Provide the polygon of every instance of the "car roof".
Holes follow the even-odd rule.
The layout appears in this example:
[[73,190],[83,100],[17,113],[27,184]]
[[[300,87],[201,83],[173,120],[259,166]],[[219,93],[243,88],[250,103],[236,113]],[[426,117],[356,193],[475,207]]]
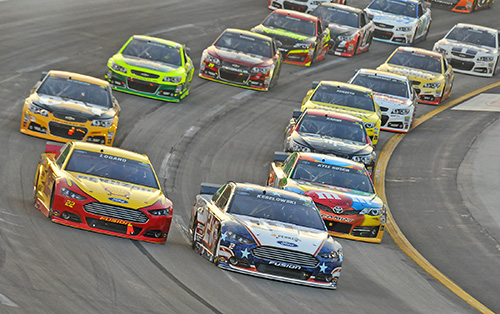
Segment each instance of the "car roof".
[[358,72],[361,73],[369,74],[373,75],[380,76],[397,79],[405,81],[410,81],[408,77],[400,74],[385,71],[370,69],[359,69]]
[[364,170],[365,166],[361,163],[350,160],[345,158],[337,157],[336,156],[317,153],[301,152],[297,152],[299,160],[309,160],[339,167],[347,168],[351,168],[355,169]]
[[457,27],[467,27],[477,29],[490,31],[499,33],[497,29],[484,26],[474,24],[464,23],[459,23],[455,25],[454,28]]
[[421,54],[428,55],[441,58],[443,55],[440,53],[433,51],[425,49],[413,47],[399,47],[395,50],[402,51],[403,51]]
[[73,146],[75,150],[77,149],[94,152],[98,152],[111,155],[125,158],[129,159],[133,159],[147,164],[150,164],[149,158],[146,155],[119,148],[98,144],[89,143],[85,142],[73,141],[68,143]]
[[320,20],[320,18],[312,15],[296,11],[292,10],[282,9],[276,9],[273,13],[277,14],[286,15],[297,18],[302,19],[313,21],[317,22],[316,21]]
[[105,87],[109,86],[109,82],[106,81],[101,79],[86,75],[73,72],[61,71],[56,70],[52,70],[47,73],[47,75],[53,76],[70,79],[87,82],[93,84],[99,85]]
[[264,186],[252,183],[242,183],[232,182],[235,186],[237,191],[246,190],[251,190],[257,193],[262,192],[260,193],[267,194],[265,193],[279,194],[289,199],[299,199],[307,201],[311,201],[309,197],[289,191],[268,186]]
[[363,9],[346,5],[335,3],[322,2],[320,5],[321,6],[332,8],[337,8],[342,10],[349,11],[357,13],[359,13],[363,12]]
[[174,41],[169,40],[161,38],[144,35],[133,35],[132,37],[135,39],[140,39],[144,40],[151,41],[168,45],[173,46],[177,48],[182,48],[183,46],[183,45]]
[[362,92],[373,93],[372,89],[368,88],[358,85],[343,82],[335,81],[319,81],[321,82],[317,85],[327,85],[340,87],[344,88],[349,89],[360,91]]
[[350,120],[362,123],[362,119],[345,113],[337,112],[331,110],[315,109],[306,109],[303,114],[306,115],[318,115],[345,120]]
[[223,32],[227,32],[236,33],[242,35],[249,36],[247,37],[259,38],[271,41],[273,40],[271,37],[261,34],[253,32],[246,30],[239,29],[233,28],[228,28]]

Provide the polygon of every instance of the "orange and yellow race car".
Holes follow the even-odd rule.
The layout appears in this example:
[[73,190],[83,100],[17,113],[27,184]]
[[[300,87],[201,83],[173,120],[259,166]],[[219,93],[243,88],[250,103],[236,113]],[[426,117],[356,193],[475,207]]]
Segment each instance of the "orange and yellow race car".
[[53,222],[69,226],[110,235],[157,243],[165,243],[172,222],[173,204],[163,193],[154,170],[147,156],[122,149],[89,143],[71,141],[65,144],[48,142],[37,167],[34,183],[34,205]]
[[115,138],[119,118],[120,108],[118,103],[112,94],[112,89],[107,81],[76,73],[61,71],[50,71],[47,73],[43,73],[40,81],[35,85],[30,96],[26,99],[24,104],[20,129],[22,133],[50,140],[65,142],[72,140],[103,144],[111,146]]

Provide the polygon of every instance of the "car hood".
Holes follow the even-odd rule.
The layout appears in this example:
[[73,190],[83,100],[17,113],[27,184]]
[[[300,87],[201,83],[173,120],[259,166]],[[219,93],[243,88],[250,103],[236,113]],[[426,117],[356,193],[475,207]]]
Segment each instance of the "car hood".
[[443,75],[439,73],[435,73],[415,68],[411,68],[406,66],[401,66],[395,65],[387,64],[384,66],[376,69],[379,70],[383,70],[395,73],[404,75],[412,79],[422,79],[431,81],[444,79]]
[[322,153],[332,154],[340,156],[345,156],[364,155],[372,153],[373,149],[370,145],[357,142],[353,141],[343,140],[336,138],[328,137],[324,137],[317,134],[306,133],[298,132],[294,131],[291,136],[291,139],[301,144],[305,144],[316,151],[320,151]]
[[305,35],[285,30],[266,27],[262,25],[259,25],[252,30],[252,31],[269,36],[270,37],[274,38],[285,46],[292,45],[299,42],[311,42],[311,43],[315,42],[315,37],[312,37]]
[[335,24],[330,24],[329,27],[330,33],[332,38],[334,38],[343,35],[345,36],[349,36],[354,34],[360,29],[343,25]]
[[105,119],[114,117],[117,113],[114,108],[105,108],[89,104],[81,101],[54,96],[33,94],[29,100],[53,113],[77,117],[82,117],[89,120],[94,119]]
[[247,54],[233,50],[226,49],[222,48],[222,49],[212,46],[207,49],[207,51],[209,54],[220,59],[224,61],[240,64],[248,66],[263,66],[272,64],[272,59],[257,55],[251,54]]
[[328,238],[328,233],[324,230],[318,230],[272,220],[264,219],[259,219],[247,216],[239,215],[234,215],[235,218],[249,230],[261,246],[270,246],[304,252],[314,255],[318,253]]
[[306,109],[317,109],[334,110],[337,112],[348,114],[361,118],[365,121],[369,120],[373,118],[374,119],[373,115],[376,115],[376,113],[370,111],[348,107],[332,104],[314,101],[308,100],[302,107],[302,111]]
[[374,92],[374,97],[377,104],[382,107],[390,108],[396,105],[400,105],[411,106],[413,102],[409,99],[392,95],[385,94]]
[[379,23],[391,25],[403,25],[416,24],[418,20],[418,19],[414,17],[410,17],[399,15],[377,10],[367,9],[367,11],[370,15],[374,15],[372,19],[375,23]]
[[77,173],[69,172],[73,180],[72,181],[83,191],[93,197],[100,202],[134,209],[138,209],[153,205],[156,202],[161,198],[162,194],[161,190],[151,188],[119,181]]
[[446,46],[450,47],[453,52],[459,53],[461,52],[469,54],[467,55],[488,54],[495,54],[495,49],[490,47],[486,47],[481,45],[476,45],[452,40],[442,39],[435,44],[438,46]]
[[140,68],[145,69],[151,70],[155,72],[165,73],[169,73],[169,75],[180,75],[184,72],[184,68],[178,66],[167,64],[168,63],[157,62],[150,60],[140,58],[121,55],[115,55],[112,60],[120,64],[124,64],[130,67]]

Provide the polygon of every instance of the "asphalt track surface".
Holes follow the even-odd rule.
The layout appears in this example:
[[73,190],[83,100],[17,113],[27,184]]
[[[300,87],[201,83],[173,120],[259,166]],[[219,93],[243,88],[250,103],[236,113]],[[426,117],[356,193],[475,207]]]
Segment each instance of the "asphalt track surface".
[[[202,182],[224,183],[228,180],[264,183],[274,151],[281,150],[284,128],[313,81],[325,79],[347,81],[358,67],[374,68],[383,62],[396,46],[374,42],[369,52],[350,59],[331,56],[309,68],[285,65],[278,85],[270,92],[260,93],[194,78],[190,95],[178,105],[115,92],[122,108],[116,146],[148,154],[160,175],[164,189],[175,203],[174,222],[166,245],[155,245],[78,230],[51,223],[32,206],[32,181],[36,165],[45,145],[44,140],[22,135],[19,131],[23,101],[44,70],[56,69],[79,72],[98,77],[104,77],[107,59],[133,34],[147,34],[186,43],[198,68],[201,53],[227,26],[248,29],[257,24],[269,13],[264,0],[234,1],[168,1],[152,0],[137,2],[122,0],[64,1],[3,0],[0,4],[0,178],[0,313],[231,313],[319,313],[475,313],[479,312],[435,279],[400,250],[387,233],[379,245],[342,240],[345,257],[338,290],[332,291],[287,284],[223,271],[196,255],[189,246],[186,233],[191,206]],[[479,166],[495,162],[479,159],[497,156],[489,136],[495,136],[498,113],[446,110],[420,125],[403,138],[392,155],[386,173],[386,194],[391,211],[400,229],[429,262],[492,311],[500,312],[498,269],[498,217],[494,208],[498,179],[487,175],[498,171],[496,165],[486,169]],[[497,28],[500,6],[491,10],[465,15],[434,9],[432,27],[428,39],[416,46],[429,49],[457,22],[467,21]],[[450,101],[498,80],[498,75],[491,79],[457,74]],[[377,147],[379,152],[394,134],[384,132]],[[416,116],[422,116],[437,107],[420,104]],[[363,7],[368,3],[362,1],[353,5]]]

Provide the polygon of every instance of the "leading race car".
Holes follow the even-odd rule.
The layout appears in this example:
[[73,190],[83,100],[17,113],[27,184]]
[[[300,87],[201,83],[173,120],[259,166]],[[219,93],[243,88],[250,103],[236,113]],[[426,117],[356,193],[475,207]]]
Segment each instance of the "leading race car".
[[438,52],[444,54],[455,72],[490,77],[494,76],[497,70],[500,53],[500,32],[496,29],[472,24],[458,23],[447,33],[445,37],[434,44],[433,50]]
[[365,127],[373,145],[377,144],[380,132],[381,118],[381,112],[379,106],[374,100],[373,91],[365,87],[336,81],[323,81],[319,82],[313,82],[312,87],[307,93],[302,102],[301,111],[308,109],[316,109],[333,110],[358,117],[363,120]]
[[189,55],[189,49],[182,44],[159,38],[148,36],[134,35],[128,40],[118,52],[107,61],[108,71],[106,75],[107,80],[112,84],[113,89],[128,93],[165,101],[178,102],[189,94],[192,79],[194,72],[194,66]]
[[282,57],[274,39],[270,37],[248,31],[236,29],[226,29],[217,39],[212,45],[203,51],[201,61],[199,75],[202,78],[217,81],[231,85],[252,89],[264,91],[268,90],[277,83],[282,63]]
[[319,5],[323,3],[330,3],[347,4],[347,0],[269,0],[268,8],[275,10],[276,9],[287,9],[294,10],[306,13],[311,13]]
[[375,28],[374,24],[363,9],[342,5],[327,3],[323,3],[310,14],[316,16],[321,17],[324,21],[328,22],[331,38],[329,44],[329,53],[341,56],[351,57],[355,54],[368,51],[371,45]]
[[366,10],[375,25],[374,39],[377,40],[396,44],[407,45],[412,45],[418,42],[426,39],[432,22],[431,15],[430,5],[420,0],[374,0],[367,6]]
[[283,54],[284,58],[284,62],[297,65],[310,66],[313,62],[324,60],[330,38],[330,32],[326,24],[319,18],[311,15],[290,10],[277,9],[267,16],[261,24],[251,29],[251,31],[269,36],[275,38],[278,44],[278,48]]
[[296,110],[285,131],[284,151],[289,152],[313,152],[332,155],[357,161],[364,164],[371,176],[376,162],[376,154],[370,140],[363,123],[362,119],[353,116],[332,111],[315,109],[308,109],[303,112]]
[[31,94],[25,101],[23,108],[20,130],[24,134],[61,142],[66,142],[72,140],[103,144],[113,146],[119,120],[120,107],[117,101],[113,96],[109,83],[103,80],[88,76],[71,72],[59,71],[50,71],[42,74],[41,80],[34,87]]
[[377,68],[377,70],[385,71],[405,75],[412,81],[412,85],[419,96],[419,102],[427,104],[437,105],[449,97],[450,95],[454,80],[454,72],[452,66],[449,65],[443,54],[419,48],[407,47],[399,47],[390,55],[386,62]]
[[311,198],[274,188],[245,183],[229,182],[223,185],[202,184],[201,193],[196,197],[191,216],[190,231],[193,248],[204,257],[215,263],[221,268],[246,274],[287,282],[336,290],[343,260],[342,246],[329,235],[318,211]]
[[432,6],[435,7],[451,10],[455,12],[465,13],[469,13],[480,10],[487,9],[491,8],[496,0],[428,0],[426,1],[432,3]]
[[147,156],[117,148],[94,144],[73,141],[63,145],[49,141],[37,167],[34,182],[34,202],[36,207],[53,222],[77,228],[131,239],[157,243],[165,243],[171,225],[173,206],[171,201],[164,196],[153,168]]
[[412,88],[411,81],[405,76],[388,72],[366,69],[359,69],[349,81],[349,83],[364,86],[373,90],[376,103],[380,106],[382,114],[381,128],[382,130],[406,133],[409,131],[414,119],[418,102],[418,97],[414,89]]
[[302,194],[311,197],[320,211],[322,217],[331,235],[338,237],[373,243],[380,243],[385,229],[386,215],[386,207],[382,200],[378,197],[368,173],[362,164],[349,160],[328,155],[300,152],[290,154],[277,152],[271,167],[267,184],[271,186]]

